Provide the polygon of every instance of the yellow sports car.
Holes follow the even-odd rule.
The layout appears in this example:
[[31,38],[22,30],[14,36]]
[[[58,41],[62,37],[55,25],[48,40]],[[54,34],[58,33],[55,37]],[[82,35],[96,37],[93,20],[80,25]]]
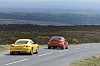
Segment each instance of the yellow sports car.
[[31,55],[34,53],[38,54],[39,45],[34,43],[31,39],[19,39],[14,43],[16,44],[12,44],[10,48],[10,54],[13,55],[17,53],[27,53]]

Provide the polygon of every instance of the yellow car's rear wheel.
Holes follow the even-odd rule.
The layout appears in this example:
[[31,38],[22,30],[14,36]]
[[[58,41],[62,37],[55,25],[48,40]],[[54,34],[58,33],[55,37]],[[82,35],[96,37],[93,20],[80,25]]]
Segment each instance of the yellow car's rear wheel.
[[12,52],[9,53],[12,55],[14,55],[14,53]]
[[38,50],[36,50],[35,54],[38,54]]
[[33,48],[31,49],[29,54],[32,55],[33,55]]

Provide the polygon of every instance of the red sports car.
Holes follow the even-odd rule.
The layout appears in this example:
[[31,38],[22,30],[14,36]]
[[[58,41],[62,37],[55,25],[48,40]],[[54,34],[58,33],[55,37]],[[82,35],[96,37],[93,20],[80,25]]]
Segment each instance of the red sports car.
[[60,47],[62,49],[68,49],[68,43],[69,42],[65,41],[64,37],[58,36],[54,36],[49,40],[48,45],[48,49],[51,49],[51,47],[54,49],[58,47]]

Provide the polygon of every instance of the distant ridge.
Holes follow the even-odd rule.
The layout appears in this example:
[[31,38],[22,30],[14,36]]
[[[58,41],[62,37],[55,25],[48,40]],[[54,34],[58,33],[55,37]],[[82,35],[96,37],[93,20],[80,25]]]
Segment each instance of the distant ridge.
[[9,24],[34,24],[49,25],[100,25],[100,14],[95,14],[81,13],[71,13],[57,14],[43,13],[21,13],[15,12],[17,13],[0,13],[0,24],[4,24],[2,23]]

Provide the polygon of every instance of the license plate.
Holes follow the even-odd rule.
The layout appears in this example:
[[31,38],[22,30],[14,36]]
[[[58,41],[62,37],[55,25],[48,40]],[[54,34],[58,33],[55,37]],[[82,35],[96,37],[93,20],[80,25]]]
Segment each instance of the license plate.
[[56,43],[58,42],[54,42],[52,43]]
[[18,50],[22,50],[20,49],[15,49]]

